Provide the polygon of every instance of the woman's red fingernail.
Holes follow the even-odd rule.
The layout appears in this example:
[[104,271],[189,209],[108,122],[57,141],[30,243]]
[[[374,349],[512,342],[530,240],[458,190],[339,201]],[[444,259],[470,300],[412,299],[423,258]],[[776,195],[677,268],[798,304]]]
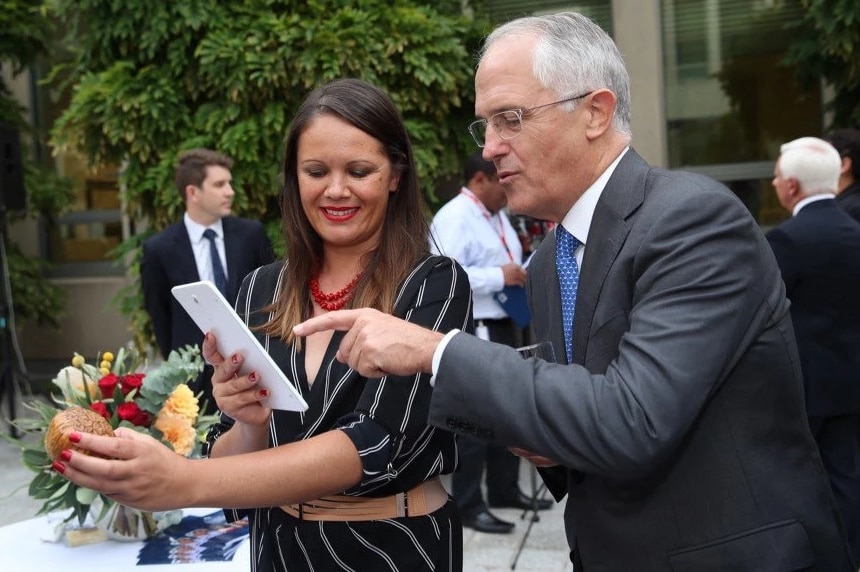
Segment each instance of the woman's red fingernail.
[[58,461],[55,461],[52,465],[52,469],[57,472],[63,475],[66,470],[66,466],[62,463]]
[[259,394],[261,398],[265,398],[268,397],[269,393],[268,390],[263,389],[259,391]]
[[72,456],[72,452],[69,450],[62,450],[60,454],[60,458],[61,460],[66,462],[70,461]]
[[254,382],[256,382],[258,378],[256,372],[252,372],[248,374],[248,377],[249,381]]
[[69,434],[69,440],[73,443],[79,443],[81,439],[81,434],[78,432],[73,432]]
[[231,362],[235,365],[236,365],[240,362],[239,361],[238,355],[235,354],[231,356]]

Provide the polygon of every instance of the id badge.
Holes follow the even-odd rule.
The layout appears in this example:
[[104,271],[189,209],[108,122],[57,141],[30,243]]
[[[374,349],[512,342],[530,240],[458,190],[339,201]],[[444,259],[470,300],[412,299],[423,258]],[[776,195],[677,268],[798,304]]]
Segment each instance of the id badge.
[[484,322],[479,321],[475,329],[475,334],[478,338],[486,341],[490,341],[489,330],[487,326],[482,323]]

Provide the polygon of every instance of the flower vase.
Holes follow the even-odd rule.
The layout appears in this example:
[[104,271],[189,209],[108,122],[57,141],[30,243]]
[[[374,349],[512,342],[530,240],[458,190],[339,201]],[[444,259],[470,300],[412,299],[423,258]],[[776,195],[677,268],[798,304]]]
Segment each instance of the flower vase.
[[139,541],[153,536],[159,532],[156,520],[152,512],[133,509],[117,503],[110,508],[101,525],[104,529],[109,539],[123,541]]
[[119,541],[140,541],[155,536],[165,528],[180,521],[182,517],[182,511],[156,512],[146,511],[130,508],[115,502],[108,510],[103,519],[98,523],[99,527],[104,529],[108,539]]

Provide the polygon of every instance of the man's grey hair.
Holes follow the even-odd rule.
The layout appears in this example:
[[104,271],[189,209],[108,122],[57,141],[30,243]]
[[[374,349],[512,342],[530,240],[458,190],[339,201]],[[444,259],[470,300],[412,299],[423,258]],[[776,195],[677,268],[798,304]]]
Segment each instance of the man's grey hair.
[[[513,20],[495,29],[487,38],[479,55],[482,59],[491,46],[500,39],[515,35],[528,36],[537,36],[532,73],[540,85],[555,92],[559,99],[575,96],[588,91],[605,88],[613,92],[617,100],[612,123],[615,130],[630,137],[630,81],[623,59],[614,42],[606,32],[585,16],[574,12],[564,12],[547,15],[526,17]],[[565,106],[567,110],[573,109],[577,102],[571,102]]]
[[828,192],[832,193],[836,192],[841,168],[841,158],[837,150],[830,143],[815,137],[802,137],[782,145],[780,149],[781,153],[778,164],[779,175],[784,179],[794,178],[798,182],[802,194],[810,195]]

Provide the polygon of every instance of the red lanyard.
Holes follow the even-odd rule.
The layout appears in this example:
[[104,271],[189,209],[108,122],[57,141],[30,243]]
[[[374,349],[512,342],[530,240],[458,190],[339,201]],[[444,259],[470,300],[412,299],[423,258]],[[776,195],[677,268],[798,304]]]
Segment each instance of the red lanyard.
[[[485,219],[486,219],[492,227],[492,220],[493,216],[479,199],[475,196],[473,192],[464,187],[460,189],[460,193],[467,197],[477,205]],[[501,214],[497,213],[499,226],[498,235],[507,254],[510,261],[514,261],[514,258],[508,246],[507,240],[506,240],[504,227],[501,218]]]

